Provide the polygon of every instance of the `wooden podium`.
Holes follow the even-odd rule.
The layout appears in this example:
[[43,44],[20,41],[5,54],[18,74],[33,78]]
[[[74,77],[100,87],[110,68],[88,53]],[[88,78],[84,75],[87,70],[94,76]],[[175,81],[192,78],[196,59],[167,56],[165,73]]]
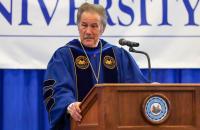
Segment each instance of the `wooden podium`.
[[74,130],[200,130],[200,84],[98,84],[90,91],[83,101],[81,105],[82,115],[83,117],[81,122],[76,122],[71,119],[71,129]]

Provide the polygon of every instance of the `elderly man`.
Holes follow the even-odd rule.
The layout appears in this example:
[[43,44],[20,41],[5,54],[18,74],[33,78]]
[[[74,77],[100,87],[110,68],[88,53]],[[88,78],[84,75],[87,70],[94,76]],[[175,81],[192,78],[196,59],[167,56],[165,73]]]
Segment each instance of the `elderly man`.
[[76,121],[81,121],[82,116],[79,106],[82,100],[93,86],[100,83],[145,83],[147,82],[134,60],[126,50],[122,49],[110,44],[104,40],[100,38],[105,29],[107,21],[107,18],[105,10],[101,5],[89,4],[90,3],[85,3],[80,6],[77,15],[77,20],[78,30],[80,35],[80,39],[75,39],[71,41],[64,46],[58,49],[54,54],[49,62],[46,73],[44,84],[44,98],[47,110],[49,114],[50,125],[52,130],[70,130],[70,116]]

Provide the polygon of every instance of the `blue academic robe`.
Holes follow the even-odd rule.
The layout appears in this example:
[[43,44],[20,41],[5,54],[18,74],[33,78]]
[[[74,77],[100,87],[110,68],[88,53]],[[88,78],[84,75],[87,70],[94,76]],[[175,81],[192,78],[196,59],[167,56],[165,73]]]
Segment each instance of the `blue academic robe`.
[[[81,101],[87,93],[97,82],[95,78],[94,73],[98,76],[98,71],[100,74],[98,83],[146,83],[148,82],[143,75],[140,70],[132,56],[125,50],[116,46],[110,44],[104,40],[100,39],[99,45],[95,48],[84,47],[85,53],[78,39],[74,39],[64,46],[56,50],[48,64],[45,78],[43,91],[44,97],[44,103],[45,101],[47,111],[48,111],[51,130],[70,130],[70,116],[67,112],[67,108],[72,102]],[[102,46],[102,53],[99,51]],[[91,64],[93,68],[94,74],[91,68]],[[91,60],[86,60],[88,55],[88,58]],[[99,64],[100,66],[100,72],[99,69]],[[87,55],[86,57],[85,51]]]

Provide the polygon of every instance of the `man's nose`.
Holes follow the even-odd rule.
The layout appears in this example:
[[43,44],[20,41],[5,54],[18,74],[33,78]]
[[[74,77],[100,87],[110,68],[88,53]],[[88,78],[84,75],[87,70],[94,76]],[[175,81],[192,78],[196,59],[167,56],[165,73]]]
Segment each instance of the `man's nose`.
[[92,28],[90,26],[86,28],[86,34],[91,34],[92,30]]

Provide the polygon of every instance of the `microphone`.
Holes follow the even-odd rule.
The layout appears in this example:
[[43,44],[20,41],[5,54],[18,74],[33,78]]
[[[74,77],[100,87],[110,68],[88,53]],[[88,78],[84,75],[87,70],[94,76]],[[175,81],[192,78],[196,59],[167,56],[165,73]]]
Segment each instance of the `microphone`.
[[138,53],[145,55],[147,59],[148,63],[148,71],[149,69],[148,78],[151,83],[152,78],[151,69],[151,63],[149,55],[145,52],[143,51],[139,51],[134,49],[133,47],[138,47],[139,45],[139,43],[130,41],[124,39],[120,39],[119,42],[119,44],[123,46],[126,45],[129,47],[129,51],[131,52]]
[[139,43],[130,41],[124,39],[120,39],[119,42],[119,44],[123,46],[126,45],[130,47],[138,47],[139,45]]

